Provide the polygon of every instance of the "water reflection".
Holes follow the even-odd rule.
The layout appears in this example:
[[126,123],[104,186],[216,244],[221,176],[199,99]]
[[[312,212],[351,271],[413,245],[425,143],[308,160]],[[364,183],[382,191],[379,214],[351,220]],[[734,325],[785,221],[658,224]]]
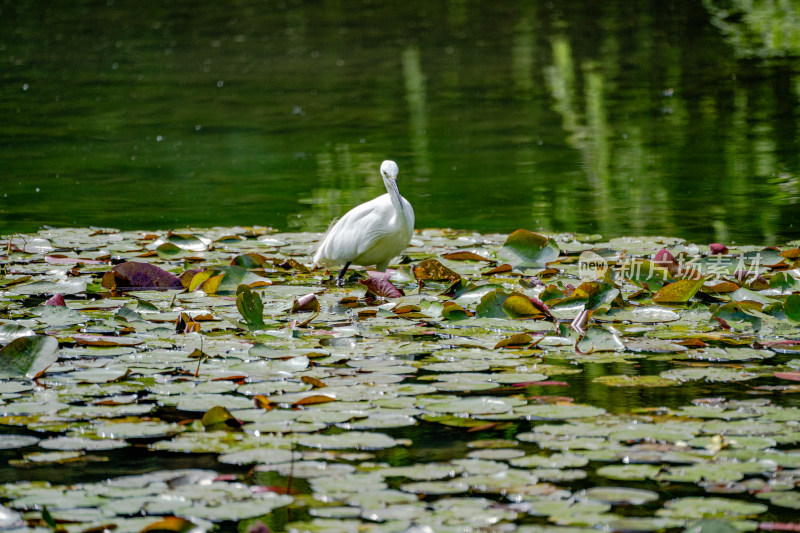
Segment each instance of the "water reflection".
[[39,10],[37,2],[0,2],[0,58],[4,65],[0,99],[3,168],[0,172],[0,233],[32,230],[41,225],[102,225],[130,228],[255,224],[319,231],[350,207],[384,192],[376,169],[386,157],[398,161],[402,193],[415,205],[418,227],[439,226],[506,232],[518,228],[605,234],[670,234],[703,241],[771,243],[800,237],[796,214],[800,193],[798,44],[791,22],[799,17],[791,5],[673,1],[643,7],[621,2],[518,3],[408,2],[402,5],[363,3],[356,10],[337,2],[221,6],[211,2],[153,5],[144,19],[134,6],[78,2],[58,10]]

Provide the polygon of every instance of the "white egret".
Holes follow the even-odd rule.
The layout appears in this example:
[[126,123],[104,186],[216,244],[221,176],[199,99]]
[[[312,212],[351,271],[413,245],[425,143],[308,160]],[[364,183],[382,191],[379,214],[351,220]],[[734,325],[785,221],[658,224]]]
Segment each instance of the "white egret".
[[344,265],[337,278],[337,286],[343,286],[345,273],[350,265],[374,265],[378,271],[385,272],[390,261],[406,248],[412,236],[415,218],[413,209],[410,203],[400,195],[397,184],[398,165],[393,161],[387,160],[381,164],[380,170],[387,193],[353,208],[338,220],[333,223],[323,237],[313,258],[314,266],[320,265],[328,267]]

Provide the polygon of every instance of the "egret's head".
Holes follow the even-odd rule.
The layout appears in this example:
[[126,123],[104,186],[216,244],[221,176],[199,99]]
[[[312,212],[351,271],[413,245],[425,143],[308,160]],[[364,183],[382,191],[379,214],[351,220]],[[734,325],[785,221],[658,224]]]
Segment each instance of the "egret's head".
[[380,168],[380,171],[383,178],[396,178],[399,170],[397,165],[394,161],[388,160],[384,160]]

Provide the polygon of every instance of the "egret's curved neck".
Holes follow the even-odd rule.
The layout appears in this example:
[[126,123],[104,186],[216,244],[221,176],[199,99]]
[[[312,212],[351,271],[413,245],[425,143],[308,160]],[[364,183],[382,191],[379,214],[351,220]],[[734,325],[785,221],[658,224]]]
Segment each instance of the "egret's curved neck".
[[393,206],[398,213],[403,213],[404,209],[402,200],[402,196],[400,195],[396,180],[397,179],[386,177],[388,178],[384,178],[384,183],[391,200]]

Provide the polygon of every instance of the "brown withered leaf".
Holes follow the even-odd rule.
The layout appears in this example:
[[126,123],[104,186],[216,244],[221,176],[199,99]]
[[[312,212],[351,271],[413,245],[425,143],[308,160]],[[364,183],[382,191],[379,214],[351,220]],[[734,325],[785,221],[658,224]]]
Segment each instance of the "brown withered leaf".
[[347,296],[339,300],[338,304],[344,307],[350,308],[359,307],[359,301],[357,297],[351,296]]
[[263,268],[269,260],[268,258],[260,254],[253,252],[243,254],[233,258],[230,264],[248,269]]
[[466,260],[475,261],[479,261],[492,262],[492,260],[477,254],[473,252],[465,251],[459,251],[445,254],[442,256],[444,259],[461,261]]
[[507,348],[515,348],[529,345],[533,341],[533,337],[529,334],[525,333],[519,333],[503,339],[494,346],[494,349]]
[[207,354],[202,351],[198,348],[197,348],[186,357],[193,358],[207,358],[208,356]]
[[701,340],[696,338],[687,339],[678,341],[672,341],[676,344],[692,348],[702,348],[707,347],[707,344]]
[[254,399],[254,403],[256,408],[261,408],[269,410],[273,408],[271,403],[269,399],[264,395],[255,395],[253,399]]
[[325,383],[318,379],[310,376],[301,376],[301,382],[312,385],[315,388],[323,388],[328,386]]
[[445,280],[454,281],[461,279],[460,275],[443,265],[437,259],[428,259],[420,263],[412,269],[417,280],[424,281],[424,280],[441,281]]
[[324,403],[335,401],[335,399],[328,396],[322,395],[312,395],[301,399],[293,403],[294,406],[309,405]]
[[708,294],[717,294],[730,293],[735,291],[739,289],[739,285],[732,282],[726,281],[722,281],[713,285],[705,285],[701,287],[701,291]]
[[285,270],[296,270],[302,273],[308,273],[310,272],[309,268],[292,258],[289,258],[284,261],[276,264],[274,265]]
[[487,271],[481,272],[481,275],[486,276],[504,273],[511,272],[513,267],[509,264],[502,264]]
[[144,341],[138,338],[94,335],[75,334],[71,336],[77,344],[95,346],[136,346],[142,344]]

